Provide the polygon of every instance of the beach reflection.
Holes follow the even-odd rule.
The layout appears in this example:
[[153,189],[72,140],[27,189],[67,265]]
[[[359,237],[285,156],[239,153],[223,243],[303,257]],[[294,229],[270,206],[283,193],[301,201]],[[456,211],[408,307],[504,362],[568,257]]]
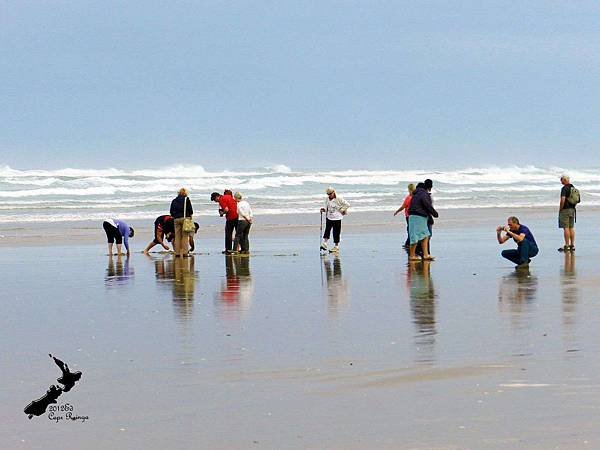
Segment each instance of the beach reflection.
[[221,317],[227,319],[241,319],[251,306],[253,297],[253,283],[250,271],[250,257],[234,255],[227,255],[225,258],[225,279],[222,281],[220,289],[216,296],[217,313]]
[[571,335],[576,321],[576,314],[577,304],[579,300],[579,288],[578,290],[575,262],[575,255],[570,252],[565,252],[564,257],[564,264],[560,272],[560,279],[562,295],[562,307],[563,327],[564,331],[567,336]]
[[409,290],[411,311],[413,316],[413,322],[416,327],[415,341],[414,341],[416,353],[415,361],[421,363],[430,363],[435,360],[436,326],[436,317],[435,317],[437,297],[430,271],[431,261],[422,261],[420,262],[409,262],[407,272],[407,285]]
[[500,281],[498,298],[500,311],[510,315],[511,325],[516,328],[523,328],[528,326],[528,322],[523,324],[523,319],[528,319],[536,309],[535,303],[537,295],[538,281],[537,276],[531,274],[530,269],[520,269],[502,277]]
[[150,260],[154,262],[155,272],[155,276],[158,281],[171,287],[174,310],[181,320],[187,320],[192,316],[196,279],[195,260],[193,256],[185,258],[176,258],[169,255],[159,258],[147,255]]
[[117,255],[115,259],[114,255],[109,255],[108,260],[108,264],[105,276],[105,285],[108,289],[122,286],[128,283],[134,274],[134,270],[130,265],[130,256],[124,257],[121,255]]
[[342,266],[340,257],[337,255],[333,256],[333,262],[327,254],[322,257],[327,290],[328,311],[330,315],[337,315],[340,311],[348,302],[348,284],[342,275]]

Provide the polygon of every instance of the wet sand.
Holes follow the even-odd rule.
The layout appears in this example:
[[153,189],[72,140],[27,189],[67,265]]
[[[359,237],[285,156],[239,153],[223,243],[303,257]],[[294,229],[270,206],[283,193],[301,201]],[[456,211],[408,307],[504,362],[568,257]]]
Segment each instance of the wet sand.
[[[341,257],[319,256],[315,226],[264,228],[251,235],[251,258],[222,256],[220,230],[202,237],[198,256],[180,261],[163,254],[135,254],[128,260],[104,256],[105,244],[87,239],[67,245],[48,245],[34,240],[27,246],[5,245],[0,256],[3,288],[0,336],[4,345],[0,393],[3,403],[0,442],[3,448],[175,448],[363,449],[546,448],[576,449],[600,447],[600,432],[596,426],[600,412],[599,306],[598,301],[600,248],[596,239],[600,216],[580,213],[576,256],[557,253],[562,238],[552,211],[521,211],[522,222],[531,227],[541,248],[528,273],[518,272],[498,254],[503,247],[496,244],[494,226],[505,221],[505,211],[479,209],[467,225],[460,211],[446,214],[435,227],[432,248],[436,262],[408,264],[400,246],[405,237],[401,220],[369,227],[349,223],[343,232]],[[90,416],[85,422],[53,422],[45,415],[28,420],[22,409],[46,390],[61,374],[47,354],[51,353],[84,374],[72,390],[59,397],[59,405],[69,403],[76,414]],[[141,250],[147,241],[136,238],[135,248]]]

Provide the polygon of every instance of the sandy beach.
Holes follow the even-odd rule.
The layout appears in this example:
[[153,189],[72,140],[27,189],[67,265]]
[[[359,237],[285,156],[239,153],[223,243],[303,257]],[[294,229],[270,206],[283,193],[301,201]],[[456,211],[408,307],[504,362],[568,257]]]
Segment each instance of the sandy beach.
[[[444,211],[435,229],[431,246],[436,262],[408,264],[400,246],[405,236],[401,220],[377,217],[372,226],[364,226],[365,217],[349,216],[340,257],[318,256],[318,224],[263,223],[251,236],[252,254],[250,258],[222,256],[219,221],[199,241],[199,255],[177,262],[170,255],[134,253],[130,259],[107,258],[101,232],[87,223],[81,238],[67,242],[26,237],[27,245],[4,244],[0,260],[4,283],[1,337],[7,351],[2,353],[3,424],[0,436],[4,448],[207,448],[214,449],[523,448],[596,449],[600,444],[597,422],[600,376],[597,346],[598,287],[596,230],[600,221],[591,210],[580,212],[576,255],[563,255],[555,251],[562,241],[552,210],[521,212],[522,221],[532,229],[541,248],[528,273],[520,273],[500,257],[493,227],[505,220],[506,210],[472,210],[466,222],[464,211]],[[59,398],[58,405],[70,404],[85,421],[53,421],[45,414],[28,420],[22,408],[45,392],[61,373],[47,354],[57,355],[83,376],[73,389]],[[141,250],[151,235],[142,233],[133,240],[134,249]]]

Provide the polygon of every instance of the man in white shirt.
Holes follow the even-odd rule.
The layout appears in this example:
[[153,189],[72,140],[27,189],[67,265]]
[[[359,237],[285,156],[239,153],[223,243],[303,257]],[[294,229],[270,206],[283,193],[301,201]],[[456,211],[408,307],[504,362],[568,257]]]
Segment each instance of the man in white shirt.
[[341,197],[337,196],[335,189],[331,187],[326,189],[327,199],[325,202],[325,207],[321,208],[321,213],[326,212],[326,227],[323,237],[323,241],[320,247],[323,251],[328,251],[328,241],[330,237],[331,230],[333,230],[334,246],[329,252],[335,253],[339,253],[339,246],[341,230],[341,224],[343,216],[346,214],[350,204]]
[[249,242],[248,237],[253,218],[252,210],[248,202],[244,200],[240,192],[235,192],[234,197],[237,203],[238,221],[236,229],[236,233],[234,241],[233,250],[231,253],[237,253],[238,243],[240,246],[239,254],[249,254]]

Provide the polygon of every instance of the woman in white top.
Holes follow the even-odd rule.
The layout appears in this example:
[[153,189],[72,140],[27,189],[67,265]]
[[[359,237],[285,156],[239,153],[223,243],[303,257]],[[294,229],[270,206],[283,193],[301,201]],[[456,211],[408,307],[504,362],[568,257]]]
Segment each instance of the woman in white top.
[[248,202],[244,200],[240,192],[235,192],[234,197],[237,203],[238,221],[233,248],[235,250],[230,253],[236,253],[235,248],[236,250],[240,244],[240,254],[249,254],[249,242],[248,237],[253,218],[252,210]]
[[333,230],[334,246],[330,251],[335,253],[339,252],[339,247],[342,219],[350,205],[343,198],[336,195],[336,190],[330,187],[325,190],[328,197],[325,203],[325,207],[321,208],[321,213],[326,212],[326,227],[323,237],[323,241],[320,248],[325,251],[329,249],[327,244],[330,237],[331,230]]

